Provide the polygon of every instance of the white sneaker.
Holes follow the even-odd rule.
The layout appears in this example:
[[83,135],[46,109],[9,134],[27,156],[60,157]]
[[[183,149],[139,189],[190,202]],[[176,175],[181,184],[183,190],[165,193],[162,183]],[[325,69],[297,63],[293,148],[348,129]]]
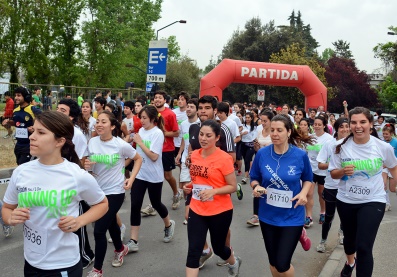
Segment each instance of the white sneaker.
[[173,196],[173,198],[172,209],[174,210],[178,209],[180,205],[181,195],[178,191],[178,194]]
[[235,257],[235,264],[233,265],[228,264],[229,269],[228,270],[228,277],[237,277],[239,274],[239,269],[241,265],[242,261],[240,257]]
[[386,204],[385,208],[385,212],[390,211],[391,211],[391,204]]
[[114,258],[112,262],[112,266],[114,267],[118,267],[122,266],[123,262],[123,258],[128,254],[128,247],[125,245],[123,245],[123,250],[120,252],[118,252],[114,251]]
[[150,205],[146,206],[145,208],[141,209],[141,215],[145,217],[148,216],[156,216],[157,214],[156,210]]
[[132,252],[137,252],[139,249],[139,243],[135,243],[131,238],[127,243],[127,245],[129,253]]
[[[123,242],[125,235],[126,226],[123,224],[122,225],[120,228],[121,234],[121,241]],[[108,240],[109,243],[112,243],[113,242],[111,237],[109,237]]]
[[341,245],[343,245],[343,242],[344,236],[343,232],[340,228],[338,231],[338,243]]
[[164,229],[165,234],[163,240],[166,243],[170,242],[173,238],[175,229],[175,222],[174,220],[170,220],[170,224],[171,224],[169,227]]
[[321,240],[319,244],[316,248],[317,252],[324,253],[326,252],[326,240]]

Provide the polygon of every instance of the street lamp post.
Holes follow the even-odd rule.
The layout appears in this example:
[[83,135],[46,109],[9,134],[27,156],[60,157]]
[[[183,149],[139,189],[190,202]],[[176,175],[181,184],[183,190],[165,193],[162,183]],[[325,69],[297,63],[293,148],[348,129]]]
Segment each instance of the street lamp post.
[[168,25],[157,30],[156,35],[156,40],[158,40],[158,32],[176,23],[180,23],[185,24],[188,22],[185,20],[179,20],[177,21],[176,21],[172,23],[171,23]]

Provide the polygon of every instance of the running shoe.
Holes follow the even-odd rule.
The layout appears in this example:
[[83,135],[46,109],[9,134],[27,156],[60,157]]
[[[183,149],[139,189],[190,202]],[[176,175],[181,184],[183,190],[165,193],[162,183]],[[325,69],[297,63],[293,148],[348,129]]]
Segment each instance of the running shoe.
[[243,177],[241,181],[244,185],[245,184],[247,183],[247,178],[245,177]]
[[187,225],[188,223],[189,222],[185,219],[183,222],[183,225]]
[[203,252],[200,258],[199,263],[199,269],[201,269],[205,264],[208,259],[209,259],[213,256],[213,252],[211,248],[210,249],[209,253],[205,253]]
[[224,260],[220,258],[219,258],[216,263],[217,266],[225,266],[230,264],[228,263]]
[[123,262],[123,258],[128,254],[129,250],[127,246],[125,245],[123,245],[123,250],[119,252],[115,251],[114,252],[114,257],[112,262],[112,266],[114,267],[118,267],[122,266]]
[[141,214],[143,217],[152,216],[156,216],[157,214],[156,210],[150,205],[147,206],[143,209],[141,209]]
[[324,240],[322,239],[319,244],[316,248],[317,252],[324,253],[326,252],[326,240]]
[[310,249],[311,245],[311,241],[309,237],[308,238],[307,233],[305,229],[306,228],[302,228],[302,232],[299,240],[301,244],[303,249],[306,251],[308,251]]
[[7,139],[11,137],[11,136],[7,134],[7,135],[4,136],[3,139]]
[[343,277],[351,277],[352,275],[352,273],[356,265],[356,260],[353,266],[351,266],[346,262],[343,269],[342,270],[340,276]]
[[320,214],[319,220],[319,224],[323,224],[325,221],[325,214]]
[[243,199],[243,194],[242,187],[240,183],[237,183],[237,191],[236,189],[237,197],[240,201],[241,200]]
[[257,215],[253,215],[247,222],[248,225],[255,226],[259,226],[259,220]]
[[180,204],[181,195],[178,191],[178,194],[173,196],[173,198],[172,209],[175,210],[179,208]]
[[3,225],[3,231],[4,235],[6,238],[11,236],[12,232],[13,234],[14,226],[7,225]]
[[139,243],[135,243],[131,238],[127,243],[126,246],[127,244],[128,249],[128,253],[135,252],[137,252],[139,249]]
[[[126,227],[123,223],[121,227],[120,226],[121,236],[121,241],[122,241],[124,240]],[[113,242],[111,237],[109,237],[108,240],[109,243],[112,243]]]
[[306,217],[304,227],[306,228],[310,228],[313,224],[312,218],[310,217]]
[[102,270],[98,270],[94,268],[90,271],[89,270],[87,277],[101,277],[103,276],[103,272]]
[[386,204],[385,208],[385,212],[390,211],[391,211],[391,204]]
[[164,231],[165,235],[164,236],[163,241],[166,243],[170,242],[173,238],[175,229],[175,222],[174,220],[170,220],[170,224],[171,224],[170,226],[165,228]]
[[235,264],[233,265],[228,264],[229,269],[228,270],[228,277],[235,277],[239,275],[239,271],[242,261],[240,257],[235,257]]
[[94,257],[88,260],[84,258],[82,258],[82,262],[83,268],[84,269],[88,268],[94,261],[95,259],[95,255]]
[[341,245],[343,245],[343,242],[344,236],[343,232],[340,228],[338,231],[338,243]]

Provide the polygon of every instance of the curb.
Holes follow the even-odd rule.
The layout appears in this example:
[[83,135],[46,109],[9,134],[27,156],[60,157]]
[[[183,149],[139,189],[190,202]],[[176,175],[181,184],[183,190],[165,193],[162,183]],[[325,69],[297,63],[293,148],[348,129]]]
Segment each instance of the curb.
[[336,271],[341,260],[345,255],[343,245],[337,245],[332,252],[326,263],[323,268],[319,275],[319,277],[330,277],[334,276],[335,271]]

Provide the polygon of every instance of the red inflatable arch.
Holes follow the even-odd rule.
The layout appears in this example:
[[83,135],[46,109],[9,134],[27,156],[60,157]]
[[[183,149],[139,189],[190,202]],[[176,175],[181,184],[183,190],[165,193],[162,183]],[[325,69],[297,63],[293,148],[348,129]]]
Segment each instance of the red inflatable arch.
[[219,100],[222,100],[222,90],[232,83],[240,83],[266,85],[296,87],[301,90],[305,97],[305,109],[312,108],[316,108],[323,105],[326,111],[327,107],[327,89],[312,71],[309,66],[303,65],[290,65],[259,62],[225,59],[218,65],[200,80],[200,96],[207,95],[217,96]]

